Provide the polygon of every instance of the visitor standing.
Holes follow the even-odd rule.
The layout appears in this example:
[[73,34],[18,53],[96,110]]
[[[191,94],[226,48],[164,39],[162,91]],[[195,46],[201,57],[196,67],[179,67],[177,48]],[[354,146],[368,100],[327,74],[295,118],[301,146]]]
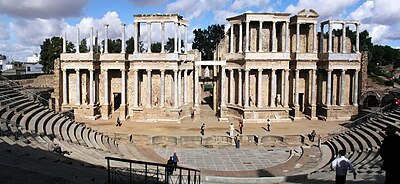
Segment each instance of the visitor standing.
[[387,126],[385,130],[386,137],[384,139],[380,148],[379,153],[383,160],[382,168],[385,172],[385,184],[389,184],[396,183],[400,181],[400,176],[398,171],[397,170],[400,165],[400,158],[397,150],[400,146],[400,136],[397,135],[395,127],[391,126]]
[[170,158],[167,162],[167,174],[170,175],[168,176],[173,175],[174,167],[173,169],[174,164],[172,156],[170,156]]
[[119,118],[117,118],[116,125],[117,126],[121,126],[122,124]]
[[173,161],[173,165],[175,166],[175,171],[176,169],[177,164],[179,161],[179,159],[177,155],[176,156],[176,152],[175,151],[172,157]]
[[269,133],[270,129],[271,123],[270,119],[267,119],[267,130]]
[[234,138],[235,143],[235,147],[238,148],[240,148],[240,136],[238,133]]
[[242,134],[243,127],[244,125],[242,120],[238,122],[240,123],[239,124],[240,134]]
[[321,135],[318,135],[318,141],[317,139],[318,143],[318,148],[321,148],[321,140],[322,142],[321,138],[322,140]]
[[309,138],[311,142],[314,142],[316,134],[315,130],[311,130],[313,131],[309,134]]
[[230,132],[230,137],[234,137],[234,127],[233,123],[231,123],[229,128]]
[[331,169],[336,170],[336,174],[335,181],[336,184],[344,184],[346,183],[346,179],[347,171],[350,170],[354,173],[353,174],[354,180],[356,177],[356,172],[351,163],[345,156],[345,152],[344,150],[340,150],[339,152],[339,156],[334,160],[333,160],[331,165]]
[[201,136],[201,144],[203,144],[203,142],[205,131],[205,124],[203,123],[200,129],[202,130],[200,130]]

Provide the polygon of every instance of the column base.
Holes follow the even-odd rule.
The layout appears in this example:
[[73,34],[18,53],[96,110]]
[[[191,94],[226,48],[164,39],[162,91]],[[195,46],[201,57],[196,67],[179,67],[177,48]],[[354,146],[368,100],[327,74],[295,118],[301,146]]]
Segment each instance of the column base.
[[122,120],[126,120],[126,105],[125,104],[121,104],[120,108],[119,106],[120,118]]
[[101,118],[105,120],[108,120],[109,119],[110,105],[108,104],[103,104],[101,108]]

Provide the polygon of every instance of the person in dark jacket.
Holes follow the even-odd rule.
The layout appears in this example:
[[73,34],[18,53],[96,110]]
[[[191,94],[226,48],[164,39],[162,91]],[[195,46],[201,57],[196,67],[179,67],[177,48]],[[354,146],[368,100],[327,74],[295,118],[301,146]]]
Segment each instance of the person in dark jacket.
[[382,169],[386,172],[385,175],[385,184],[389,184],[398,183],[400,180],[400,175],[398,171],[397,170],[400,164],[400,158],[398,153],[397,150],[400,146],[400,136],[397,135],[395,127],[391,126],[387,126],[389,127],[386,127],[385,132],[386,136],[382,142],[379,153],[383,160]]

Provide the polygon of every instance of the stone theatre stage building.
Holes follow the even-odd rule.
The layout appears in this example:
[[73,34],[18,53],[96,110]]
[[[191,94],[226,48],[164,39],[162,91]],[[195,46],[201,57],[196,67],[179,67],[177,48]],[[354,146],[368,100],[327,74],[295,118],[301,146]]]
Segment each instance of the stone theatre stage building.
[[[107,53],[107,40],[103,53],[96,51],[98,36],[93,36],[93,29],[89,40],[95,39],[95,47],[91,46],[88,53],[66,53],[66,34],[64,38],[63,52],[55,64],[55,90],[53,95],[57,109],[62,111],[73,109],[76,117],[90,119],[118,117],[123,120],[135,121],[168,122],[197,121],[202,115],[202,106],[210,106],[221,121],[225,121],[243,119],[244,123],[255,122],[263,122],[267,119],[278,122],[302,119],[347,120],[358,113],[359,74],[361,67],[361,56],[358,45],[359,36],[353,44],[345,33],[338,36],[332,33],[333,25],[339,25],[343,31],[348,26],[354,26],[358,36],[359,22],[346,20],[328,20],[319,24],[323,34],[317,32],[317,12],[303,10],[291,17],[289,13],[247,13],[228,18],[230,27],[214,53],[214,61],[202,61],[200,53],[196,50],[188,51],[187,42],[188,21],[176,14],[134,15],[134,53],[125,53],[125,25],[121,24],[122,49],[121,53]],[[174,28],[174,52],[168,53],[162,46],[161,53],[152,53],[150,49],[141,49],[137,39],[150,45],[152,27],[161,26],[161,45],[165,44],[165,24],[171,24]],[[210,93],[203,92],[207,85],[213,87]],[[108,39],[108,25],[105,25],[105,35],[104,41]],[[140,33],[140,26],[147,26],[147,32]],[[148,34],[146,40],[141,40],[141,34]],[[77,35],[79,44],[79,29]]]

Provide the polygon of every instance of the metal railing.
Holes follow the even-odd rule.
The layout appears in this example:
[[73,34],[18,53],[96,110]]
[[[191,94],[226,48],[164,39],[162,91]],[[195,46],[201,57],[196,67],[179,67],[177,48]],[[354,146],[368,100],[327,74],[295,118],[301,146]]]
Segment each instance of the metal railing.
[[132,160],[110,157],[104,157],[107,161],[108,177],[108,183],[111,184],[171,184],[201,184],[201,179],[200,170],[184,167],[151,162]]

